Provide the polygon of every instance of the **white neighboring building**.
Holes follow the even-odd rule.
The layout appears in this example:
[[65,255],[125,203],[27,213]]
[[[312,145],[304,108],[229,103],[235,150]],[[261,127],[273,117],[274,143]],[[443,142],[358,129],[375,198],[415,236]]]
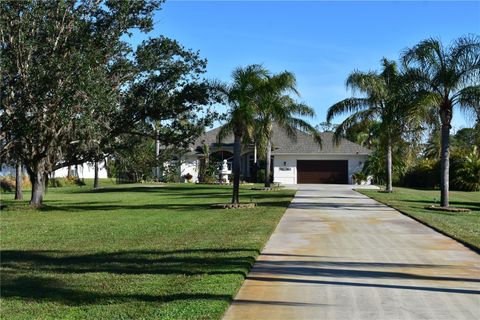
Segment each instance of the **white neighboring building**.
[[[78,165],[78,174],[76,171],[76,166],[71,166],[71,176],[77,176],[81,179],[86,178],[94,178],[94,163],[84,163]],[[2,164],[0,172],[0,176],[15,176],[16,172],[15,167]],[[64,167],[54,171],[50,176],[53,178],[66,177],[68,173],[68,167]],[[99,178],[108,178],[107,171],[105,167],[105,162],[99,162]],[[24,175],[26,172],[24,169]]]
[[[95,174],[94,163],[84,163],[77,166],[73,165],[70,167],[71,171],[71,176],[76,176],[81,179],[88,178],[86,179],[92,178],[93,180]],[[68,167],[64,167],[54,171],[51,175],[52,178],[65,177],[68,175]],[[99,168],[98,175],[99,173],[99,178],[108,178],[107,172],[104,161],[98,162]],[[78,168],[78,172],[76,172],[76,168]]]
[[[295,184],[310,183],[319,184],[323,183],[342,184],[354,184],[352,174],[361,171],[371,151],[362,146],[342,138],[339,144],[333,143],[333,133],[327,132],[321,133],[322,141],[322,148],[318,145],[310,134],[297,130],[297,139],[293,140],[289,138],[284,130],[275,125],[273,131],[272,169],[274,181],[283,184]],[[189,173],[194,177],[191,181],[198,181],[198,170],[200,162],[200,155],[195,153],[196,148],[205,144],[210,145],[210,154],[217,154],[217,158],[228,159],[230,170],[233,153],[233,136],[227,137],[221,144],[217,144],[217,135],[220,128],[216,128],[207,132],[198,138],[188,154],[183,158],[181,169],[181,175]],[[252,146],[242,148],[241,167],[242,180],[250,180],[253,172],[255,153]]]

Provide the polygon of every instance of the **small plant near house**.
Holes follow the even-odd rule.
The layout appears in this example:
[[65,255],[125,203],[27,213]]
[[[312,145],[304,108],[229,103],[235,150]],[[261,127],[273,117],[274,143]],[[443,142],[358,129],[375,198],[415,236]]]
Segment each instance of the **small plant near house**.
[[352,175],[352,178],[355,184],[360,185],[364,184],[366,183],[368,179],[367,174],[361,171],[357,172]]
[[190,183],[192,178],[194,177],[189,173],[186,174],[182,177],[186,180],[186,181]]

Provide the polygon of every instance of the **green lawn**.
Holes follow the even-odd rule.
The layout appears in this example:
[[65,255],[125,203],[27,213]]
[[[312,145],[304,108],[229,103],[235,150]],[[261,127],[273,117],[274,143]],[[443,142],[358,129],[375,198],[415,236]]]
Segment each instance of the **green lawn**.
[[230,201],[231,187],[178,184],[174,185],[134,185],[112,186],[94,192],[89,186],[83,187],[50,188],[46,197],[45,208],[39,211],[31,210],[25,201],[19,204],[11,200],[12,194],[2,194],[1,230],[1,319],[219,319],[236,293],[259,252],[273,231],[295,192],[288,190],[269,192],[242,190],[241,195],[245,202],[252,199],[260,205],[254,209],[226,210],[209,208],[210,204]]
[[424,207],[435,203],[438,205],[440,194],[439,190],[421,190],[405,188],[394,188],[394,193],[382,193],[375,190],[358,189],[358,191],[380,202],[384,203],[404,212],[429,225],[445,233],[480,250],[480,192],[470,192],[450,191],[450,205],[455,207],[470,208],[472,211],[468,213],[461,213],[434,211],[425,209]]

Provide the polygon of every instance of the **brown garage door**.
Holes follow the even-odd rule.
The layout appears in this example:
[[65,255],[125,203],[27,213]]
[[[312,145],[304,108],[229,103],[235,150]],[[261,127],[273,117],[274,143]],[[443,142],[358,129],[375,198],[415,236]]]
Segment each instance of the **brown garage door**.
[[348,160],[297,160],[297,183],[317,183],[348,184]]

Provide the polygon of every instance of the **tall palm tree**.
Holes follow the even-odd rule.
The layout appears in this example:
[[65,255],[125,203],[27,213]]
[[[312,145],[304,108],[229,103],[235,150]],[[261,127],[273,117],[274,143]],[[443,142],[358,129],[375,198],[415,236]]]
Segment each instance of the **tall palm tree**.
[[239,204],[240,164],[242,143],[251,140],[254,131],[255,123],[255,118],[258,108],[256,104],[260,86],[262,82],[268,75],[268,71],[259,65],[251,65],[243,68],[239,67],[232,72],[233,84],[224,88],[230,108],[230,110],[227,122],[220,130],[218,134],[218,140],[220,141],[229,135],[233,133],[234,137],[233,168],[233,187],[232,204]]
[[445,47],[438,39],[426,39],[403,53],[402,59],[410,79],[416,83],[419,91],[434,97],[436,109],[440,116],[441,124],[441,206],[448,207],[449,203],[448,193],[449,189],[449,138],[454,107],[458,105],[463,109],[476,108],[480,99],[480,36],[472,35],[458,38],[449,47]]
[[305,121],[297,116],[309,117],[313,117],[315,114],[313,109],[306,105],[295,101],[289,94],[299,95],[296,86],[296,79],[293,73],[287,71],[271,76],[264,79],[260,93],[257,97],[258,99],[258,109],[256,137],[255,142],[263,152],[265,156],[265,187],[269,188],[271,184],[270,178],[271,158],[273,131],[273,124],[275,123],[284,130],[291,139],[296,139],[297,129],[305,131],[312,134],[317,142],[321,145],[321,139],[317,130]]
[[364,97],[353,97],[345,99],[331,106],[328,111],[327,116],[327,122],[331,122],[334,117],[341,114],[347,113],[351,114],[338,126],[334,134],[335,139],[338,143],[340,140],[351,127],[359,125],[367,125],[373,121],[378,121],[378,132],[380,144],[385,148],[386,162],[386,192],[392,192],[392,144],[402,133],[402,119],[406,112],[404,86],[402,76],[397,67],[396,63],[383,58],[381,62],[382,66],[381,73],[371,71],[367,72],[354,71],[347,77],[346,86],[354,91],[359,91]]

